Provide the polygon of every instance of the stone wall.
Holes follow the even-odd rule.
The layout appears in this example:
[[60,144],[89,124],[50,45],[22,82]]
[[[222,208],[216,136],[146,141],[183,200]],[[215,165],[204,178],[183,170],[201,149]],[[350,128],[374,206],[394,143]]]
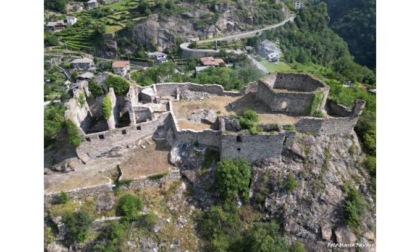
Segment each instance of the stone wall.
[[[112,192],[112,187],[111,180],[109,183],[97,186],[91,187],[79,188],[74,190],[66,191],[66,193],[69,199],[83,199],[87,197],[97,196],[104,193]],[[61,192],[57,192],[55,193],[49,193],[44,195],[44,202],[47,203],[57,203],[59,199],[60,193]]]
[[334,102],[327,102],[327,109],[328,113],[332,116],[339,117],[347,117],[351,115],[352,113],[352,111],[348,108],[343,105],[339,104],[337,104]]
[[144,122],[148,120],[151,120],[153,116],[151,111],[150,108],[146,107],[133,107],[133,112],[135,116],[135,123],[139,123]]
[[251,164],[255,161],[264,158],[269,157],[280,156],[282,152],[284,142],[287,142],[286,135],[285,133],[270,134],[258,135],[253,135],[237,133],[230,133],[228,134],[223,134],[221,137],[220,158],[242,158]]
[[273,92],[266,83],[259,82],[256,95],[256,98],[262,101],[269,106],[272,111],[279,112],[292,115],[307,115],[309,106],[311,106],[314,94],[309,92]]
[[77,97],[81,94],[85,93],[84,92],[80,90],[76,90],[73,97],[66,104],[65,118],[70,120],[78,126],[83,132],[83,133],[86,132],[90,124],[91,118],[91,114],[88,103],[86,102],[82,105],[79,104],[78,99]]
[[111,104],[111,109],[112,113],[110,117],[107,119],[108,127],[110,130],[115,129],[116,123],[118,120],[118,113],[117,98],[114,92],[113,88],[110,88],[108,93],[107,96],[108,97],[110,98]]
[[181,179],[181,175],[179,170],[173,170],[163,177],[158,179],[146,178],[135,180],[134,180],[128,185],[129,189],[134,191],[138,189],[157,187],[166,182],[171,181],[179,180]]
[[103,132],[89,134],[83,135],[82,142],[76,150],[78,155],[81,156],[85,154],[92,158],[100,156],[108,152],[112,149],[116,147],[126,147],[132,145],[137,144],[139,140],[152,135],[157,130],[158,126],[164,125],[168,123],[167,118],[170,113],[166,112],[158,116],[155,120],[138,124],[133,126],[129,126],[124,128],[119,128]]
[[[354,127],[357,123],[359,117],[362,113],[365,105],[365,101],[361,100],[356,100],[352,111],[350,115],[346,117],[331,117],[325,118],[302,117],[295,125],[297,131],[301,133],[326,134],[326,135],[341,134],[352,134]],[[335,108],[340,110],[340,113],[344,113],[344,106]]]
[[175,97],[177,93],[177,88],[181,92],[187,90],[201,92],[205,92],[210,94],[219,95],[235,96],[239,96],[242,94],[237,91],[225,91],[221,85],[215,84],[201,84],[191,83],[161,83],[153,85],[156,91],[157,95],[162,96],[173,96]]
[[299,120],[295,125],[298,132],[303,133],[324,134],[328,135],[339,134],[351,134],[355,125],[357,124],[358,117],[349,117],[343,118],[345,117],[336,118],[330,117],[332,118],[324,118],[304,117]]
[[328,86],[320,81],[311,76],[307,74],[294,74],[286,73],[288,74],[281,73],[277,73],[273,87],[273,88],[278,89],[284,89],[292,91],[312,92],[320,88],[328,88]]

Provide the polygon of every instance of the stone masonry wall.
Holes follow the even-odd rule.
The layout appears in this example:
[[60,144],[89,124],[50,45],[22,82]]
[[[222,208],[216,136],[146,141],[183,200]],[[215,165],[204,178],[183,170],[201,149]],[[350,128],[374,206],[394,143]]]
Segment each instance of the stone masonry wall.
[[220,158],[242,158],[246,160],[250,164],[257,160],[268,157],[279,156],[281,155],[283,148],[283,143],[289,141],[285,139],[286,135],[285,133],[279,133],[277,134],[258,135],[238,134],[225,134],[221,136]]
[[76,149],[79,156],[86,154],[92,158],[98,157],[104,153],[109,152],[113,148],[121,146],[122,147],[126,147],[130,145],[136,144],[139,140],[152,135],[156,131],[158,127],[167,124],[167,118],[170,113],[168,112],[163,113],[155,120],[138,124],[133,126],[129,126],[124,128],[119,128],[103,132],[88,134],[83,136],[81,145]]
[[69,100],[66,104],[66,108],[65,117],[66,118],[70,120],[78,126],[80,127],[83,132],[86,132],[90,123],[91,118],[91,114],[88,103],[86,101],[81,107],[80,105],[77,98],[80,94],[83,94],[83,91],[79,90],[77,90],[74,95],[74,97]]
[[355,125],[357,124],[358,117],[352,117],[327,118],[323,118],[305,117],[299,120],[295,125],[298,132],[303,133],[325,134],[329,135],[338,134],[351,134]]
[[241,95],[241,93],[236,91],[225,91],[223,87],[221,85],[213,84],[205,84],[185,83],[162,83],[158,84],[154,84],[154,86],[157,92],[157,95],[162,96],[174,96],[176,95],[176,91],[178,88],[181,92],[187,90],[193,91],[206,92],[210,94],[218,95],[239,96]]
[[351,115],[352,113],[352,111],[348,108],[343,105],[334,103],[335,102],[328,102],[327,105],[329,114],[333,116],[340,117],[347,117]]
[[[352,134],[354,127],[357,123],[359,117],[362,113],[365,105],[365,101],[361,100],[356,100],[352,111],[350,115],[346,117],[334,117],[322,118],[306,117],[302,117],[295,125],[297,131],[301,133],[328,134],[326,135],[341,134]],[[345,108],[340,107],[341,112]]]
[[[97,186],[92,187],[80,188],[74,190],[66,191],[67,196],[71,199],[83,199],[87,197],[96,196],[97,196],[104,193],[112,192],[112,187],[111,180],[109,183]],[[54,203],[58,202],[60,194],[60,192],[55,192],[57,193],[49,193],[44,195],[44,202],[47,203]]]
[[304,92],[312,92],[318,89],[319,88],[323,88],[328,87],[320,81],[309,75],[305,74],[292,74],[286,73],[288,74],[277,73],[275,81],[273,86],[274,88],[292,90]]
[[173,170],[168,173],[168,174],[161,178],[160,179],[146,178],[135,180],[132,181],[129,185],[129,189],[134,191],[138,189],[149,188],[155,187],[159,187],[162,183],[170,181],[179,180],[181,179],[181,175],[179,170]]
[[279,92],[275,93],[265,84],[260,82],[257,89],[256,98],[262,101],[268,105],[272,111],[279,112],[292,115],[306,115],[309,107],[311,106],[314,94],[307,92]]

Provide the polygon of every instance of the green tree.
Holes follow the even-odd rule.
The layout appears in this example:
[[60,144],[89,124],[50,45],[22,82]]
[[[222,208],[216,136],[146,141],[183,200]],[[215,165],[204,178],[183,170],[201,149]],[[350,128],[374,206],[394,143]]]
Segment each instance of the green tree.
[[113,88],[116,95],[124,95],[128,92],[130,85],[130,83],[125,79],[121,77],[112,75],[109,75],[105,81],[105,83],[108,87],[109,88]]
[[68,237],[70,241],[81,242],[83,242],[87,237],[89,227],[92,221],[92,220],[91,216],[87,213],[83,211],[79,211],[71,214],[68,214],[64,215],[63,222],[65,224],[67,232]]
[[102,101],[102,112],[105,119],[109,119],[112,113],[112,105],[111,100],[109,96],[105,96],[103,100]]
[[81,138],[78,127],[70,120],[68,119],[65,120],[65,125],[68,141],[69,143],[75,147],[77,147],[79,146],[81,142]]
[[251,174],[250,168],[246,161],[241,159],[233,159],[228,158],[221,161],[217,162],[216,179],[217,189],[221,198],[226,201],[227,200],[233,200],[237,196],[245,202],[249,202],[249,186],[250,182]]
[[136,196],[129,194],[122,196],[119,201],[116,208],[116,215],[121,216],[126,220],[132,221],[138,218],[139,214],[138,212],[143,208],[143,204],[141,200],[141,199]]
[[104,92],[101,86],[97,84],[97,83],[95,79],[90,79],[88,82],[88,86],[89,90],[93,96],[94,97],[98,97],[104,94]]
[[66,13],[66,8],[67,0],[44,0],[44,5],[46,10],[47,9],[60,12],[62,13]]

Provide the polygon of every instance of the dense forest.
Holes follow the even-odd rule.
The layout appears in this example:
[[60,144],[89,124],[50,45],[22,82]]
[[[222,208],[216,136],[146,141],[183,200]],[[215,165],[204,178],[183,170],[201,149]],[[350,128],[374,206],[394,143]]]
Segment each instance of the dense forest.
[[376,69],[376,4],[375,0],[322,0],[328,4],[328,14],[330,18],[330,27],[347,42],[351,53],[354,57],[355,62],[368,67],[374,70]]
[[[295,22],[286,25],[270,31],[266,31],[264,35],[254,40],[261,40],[266,38],[274,41],[278,40],[284,53],[285,60],[290,63],[297,62],[306,65],[311,63],[321,65],[334,71],[338,75],[330,77],[344,81],[349,80],[353,82],[360,82],[370,85],[374,85],[376,81],[374,72],[369,69],[354,62],[345,41],[332,30],[328,26],[328,19],[327,6],[324,2],[317,5],[299,9],[296,14]],[[251,43],[256,43],[259,41],[251,41]]]

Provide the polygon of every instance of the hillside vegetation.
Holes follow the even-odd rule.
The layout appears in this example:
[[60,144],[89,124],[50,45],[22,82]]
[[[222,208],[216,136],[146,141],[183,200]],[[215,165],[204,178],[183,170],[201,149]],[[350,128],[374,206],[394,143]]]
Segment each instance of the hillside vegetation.
[[345,40],[349,47],[351,53],[354,57],[355,62],[368,67],[372,69],[376,69],[376,0],[354,0],[350,1],[346,0],[322,0],[328,4],[328,13],[331,19],[329,24],[332,29]]

